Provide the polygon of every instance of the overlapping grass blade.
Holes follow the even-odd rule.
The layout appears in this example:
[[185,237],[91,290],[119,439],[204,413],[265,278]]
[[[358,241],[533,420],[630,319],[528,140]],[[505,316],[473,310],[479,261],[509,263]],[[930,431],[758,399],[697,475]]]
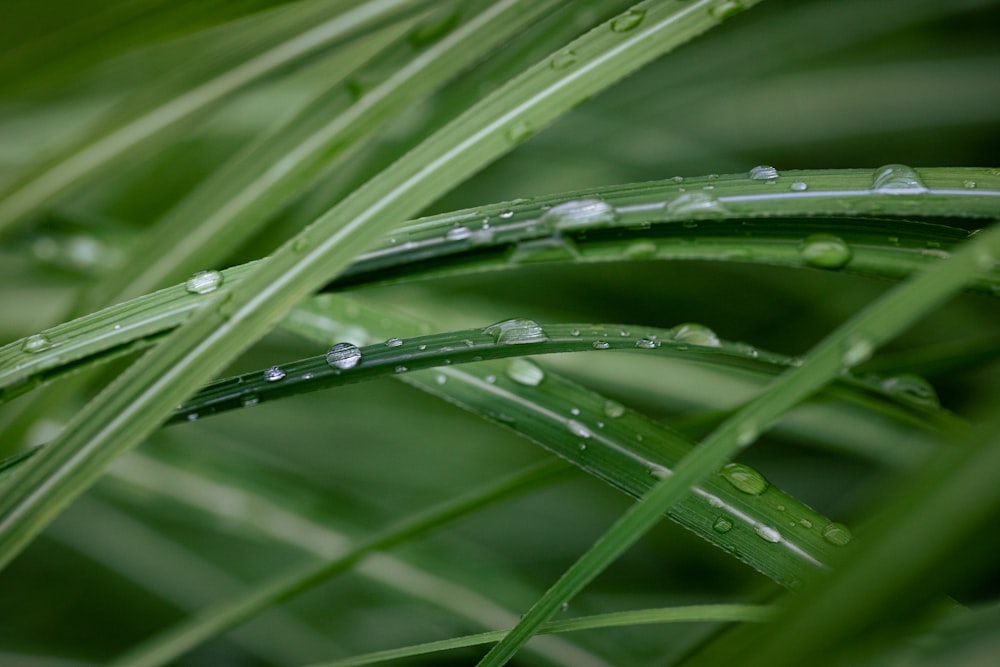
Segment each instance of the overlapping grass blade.
[[1000,251],[1000,228],[994,227],[983,232],[962,247],[949,259],[896,288],[842,325],[812,350],[801,367],[791,370],[777,379],[768,391],[749,403],[704,440],[700,446],[678,464],[672,475],[658,484],[614,524],[530,609],[515,628],[484,657],[480,665],[494,667],[505,664],[516,652],[561,605],[580,590],[657,522],[661,513],[681,500],[693,486],[713,473],[742,448],[749,445],[782,414],[828,382],[842,371],[864,361],[882,344],[942,303],[980,273],[993,268]]
[[150,667],[169,663],[201,643],[264,610],[346,570],[372,552],[390,548],[463,516],[548,480],[557,472],[567,470],[559,461],[548,461],[484,486],[459,498],[448,501],[403,520],[361,541],[335,558],[304,564],[278,575],[240,596],[209,608],[143,643],[111,663],[117,667]]
[[[121,156],[161,134],[176,124],[210,107],[239,89],[259,79],[349,36],[357,36],[367,28],[428,3],[417,0],[370,0],[339,12],[338,3],[324,1],[293,8],[294,32],[283,40],[207,80],[196,84],[169,100],[157,99],[144,105],[126,121],[116,119],[116,124],[63,154],[49,159],[9,188],[0,201],[0,233],[53,198],[89,178],[95,177]],[[266,37],[261,45],[243,44],[247,48],[260,48],[269,42]]]
[[640,3],[625,17],[600,26],[569,45],[578,58],[569,69],[553,69],[548,61],[538,64],[455,120],[288,242],[231,291],[209,299],[152,354],[148,353],[74,417],[54,446],[43,451],[10,486],[0,505],[0,563],[6,564],[65,506],[94,482],[113,458],[141,442],[168,414],[173,407],[276,324],[279,319],[305,297],[338,274],[350,261],[383,233],[590,96],[672,48],[721,23],[731,12],[710,11],[716,3],[700,0],[679,6],[674,3]]
[[[717,604],[617,612],[548,622],[541,627],[540,634],[557,633],[613,627],[680,622],[744,622],[755,623],[770,620],[774,611],[765,606]],[[326,662],[314,663],[308,667],[356,667],[496,642],[505,637],[506,631],[493,631],[400,648],[376,652]]]

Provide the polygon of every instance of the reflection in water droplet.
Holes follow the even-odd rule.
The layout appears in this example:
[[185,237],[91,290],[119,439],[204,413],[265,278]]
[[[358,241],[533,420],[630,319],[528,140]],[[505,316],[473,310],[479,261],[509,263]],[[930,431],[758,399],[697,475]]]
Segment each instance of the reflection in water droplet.
[[838,269],[846,266],[852,257],[852,251],[846,242],[839,237],[830,234],[816,233],[805,238],[799,246],[799,254],[808,265],[819,268]]
[[610,27],[613,32],[621,33],[630,31],[639,26],[645,16],[645,9],[631,9],[612,20]]
[[542,342],[549,340],[543,328],[533,320],[520,318],[515,318],[495,323],[482,329],[483,334],[492,336],[496,344],[518,344]]
[[185,287],[189,293],[198,294],[206,294],[214,291],[223,283],[224,277],[222,273],[218,271],[211,270],[197,272],[186,282]]
[[510,361],[506,368],[506,375],[513,381],[526,386],[537,386],[544,380],[545,376],[543,369],[533,362],[525,358],[515,358]]
[[749,173],[749,178],[752,180],[769,180],[778,179],[779,175],[778,171],[773,166],[765,165],[758,165],[751,169]]
[[327,364],[336,369],[340,370],[344,370],[352,368],[358,365],[362,357],[362,353],[358,347],[350,343],[343,342],[333,345],[325,355]]
[[729,463],[724,466],[720,472],[723,477],[734,487],[743,492],[752,495],[760,495],[766,491],[769,485],[766,479],[756,470],[746,465],[738,463]]
[[286,374],[279,366],[272,366],[264,371],[264,379],[269,382],[279,381],[285,378]]
[[829,523],[822,531],[824,538],[829,542],[837,546],[844,546],[851,542],[852,536],[850,530],[842,524],[838,523]]
[[890,164],[879,168],[874,173],[872,189],[884,194],[918,194],[928,191],[915,170],[907,165],[897,164]]

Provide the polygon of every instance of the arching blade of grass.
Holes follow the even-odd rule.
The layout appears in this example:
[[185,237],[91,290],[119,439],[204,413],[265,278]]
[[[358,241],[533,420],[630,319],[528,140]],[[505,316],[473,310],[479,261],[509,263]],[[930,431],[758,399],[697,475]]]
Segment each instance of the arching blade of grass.
[[152,354],[146,354],[76,415],[55,444],[33,460],[0,501],[0,564],[6,564],[68,503],[91,485],[115,457],[138,444],[168,416],[170,410],[270,329],[301,300],[334,277],[379,236],[582,101],[661,54],[718,24],[730,14],[710,11],[716,3],[700,0],[684,4],[651,2],[638,5],[629,13],[598,27],[569,45],[577,58],[570,68],[553,69],[549,61],[540,63],[482,101],[360,189],[283,246],[231,291],[210,298]]
[[549,461],[512,475],[458,498],[422,512],[378,532],[332,559],[304,564],[279,574],[243,595],[209,608],[132,649],[111,663],[117,667],[150,667],[169,663],[201,643],[260,612],[348,569],[371,552],[390,548],[456,519],[548,480],[556,473],[567,469],[561,462]]
[[[746,622],[755,623],[770,620],[774,611],[766,606],[717,604],[713,605],[697,605],[610,613],[548,622],[541,627],[539,634],[557,633],[645,624],[684,622]],[[494,631],[400,648],[370,653],[326,662],[314,663],[308,667],[356,667],[496,642],[505,637],[506,631]]]
[[[332,68],[336,74],[328,85],[337,86],[275,132],[237,154],[160,219],[143,237],[129,260],[90,292],[84,310],[137,296],[210,265],[252,236],[275,212],[322,176],[338,167],[377,130],[467,66],[548,11],[556,4],[550,0],[525,7],[511,0],[505,0],[478,11],[483,3],[466,3],[467,20],[438,41],[428,44],[411,39],[398,47],[403,65],[378,86],[365,92],[357,102],[336,114],[331,110],[331,100],[347,94],[338,84],[352,73],[351,67]],[[370,38],[361,43],[369,55],[394,40],[408,25],[402,23],[379,41]],[[364,64],[355,53],[349,64],[354,67]]]
[[[157,100],[124,122],[120,122],[104,133],[91,138],[83,145],[40,166],[9,188],[0,201],[0,232],[70,188],[98,175],[102,170],[126,153],[194,114],[204,110],[245,86],[369,26],[388,20],[427,3],[416,0],[370,0],[339,13],[336,2],[317,2],[297,9],[294,19],[298,28],[296,33],[249,59],[194,86],[169,100]],[[328,18],[319,20],[325,14]]]
[[741,448],[750,444],[781,415],[843,371],[867,359],[881,343],[885,342],[942,303],[980,273],[992,268],[1000,252],[1000,227],[994,227],[983,232],[959,249],[952,257],[891,291],[838,328],[811,351],[801,366],[779,377],[767,392],[752,401],[710,435],[675,468],[672,475],[658,484],[611,527],[532,607],[513,630],[484,657],[480,665],[495,667],[505,664],[516,652],[561,605],[585,586],[659,520],[660,514],[684,498],[691,487],[715,472]]
[[[190,468],[184,463],[162,455],[138,451],[119,461],[109,470],[108,477],[114,482],[215,518],[245,526],[279,543],[288,545],[314,557],[328,561],[356,547],[358,541],[334,529],[328,521],[304,515],[280,495],[265,495],[242,478],[220,477],[210,470]],[[517,616],[490,597],[441,575],[429,571],[391,554],[376,551],[355,565],[353,571],[363,578],[446,612],[467,623],[484,628],[504,627],[515,622]],[[564,640],[550,638],[531,644],[530,650],[556,664],[604,667],[604,661]]]
[[[737,655],[741,664],[755,666],[800,663],[819,658],[832,664],[847,664],[860,659],[850,651],[879,637],[890,638],[892,627],[882,628],[885,619],[913,616],[947,591],[947,587],[969,575],[969,568],[985,569],[992,565],[983,559],[968,561],[969,543],[994,530],[996,513],[1000,503],[1000,487],[995,483],[1000,472],[1000,422],[995,419],[970,446],[942,450],[899,486],[865,527],[863,544],[849,555],[834,574],[790,602],[778,619],[784,631],[780,642],[767,632],[754,636],[737,632],[695,658],[693,665],[721,664],[713,660],[725,655]],[[956,559],[963,567],[947,567]]]

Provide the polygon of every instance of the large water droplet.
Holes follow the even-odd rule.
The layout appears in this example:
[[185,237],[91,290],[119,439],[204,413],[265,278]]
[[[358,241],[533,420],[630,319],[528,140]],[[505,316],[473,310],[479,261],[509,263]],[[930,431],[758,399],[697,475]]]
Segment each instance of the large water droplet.
[[388,347],[399,347],[403,345],[403,341],[397,337],[386,339],[385,344]]
[[186,283],[185,286],[187,292],[200,295],[209,293],[214,291],[223,283],[224,277],[221,272],[213,270],[196,272]]
[[799,254],[808,265],[819,268],[836,269],[844,267],[852,258],[852,253],[850,248],[844,240],[831,234],[821,233],[816,233],[805,238],[799,246]]
[[577,420],[569,419],[566,423],[567,428],[573,435],[584,439],[588,439],[592,437],[591,431],[583,424]]
[[361,350],[355,345],[350,343],[342,342],[332,346],[326,354],[325,357],[327,364],[336,369],[344,370],[356,367],[361,360],[362,356]]
[[654,349],[660,346],[660,342],[652,338],[645,337],[640,339],[635,342],[636,347],[644,349]]
[[842,356],[842,361],[845,367],[850,368],[869,360],[874,352],[874,343],[862,334],[852,334],[844,344]]
[[718,517],[715,521],[713,525],[713,530],[719,533],[725,533],[729,532],[733,528],[733,524],[731,520],[725,517]]
[[559,230],[599,223],[612,223],[618,218],[615,209],[609,203],[596,199],[582,199],[564,202],[554,206],[544,213],[539,220],[541,224],[550,225],[555,229]]
[[537,386],[544,380],[545,376],[543,369],[533,362],[524,358],[515,358],[510,361],[506,368],[506,375],[513,381],[526,386]]
[[763,524],[758,524],[754,525],[754,530],[757,535],[766,541],[772,543],[776,543],[780,542],[782,538],[780,533],[776,528]]
[[543,328],[533,320],[516,318],[498,322],[486,327],[481,331],[485,334],[492,336],[496,344],[518,344],[542,342],[549,340]]
[[849,529],[841,523],[829,523],[822,531],[823,537],[829,542],[837,546],[845,546],[851,541],[852,535]]
[[807,183],[800,181],[796,181],[790,184],[790,190],[798,192],[807,191],[808,187]]
[[264,379],[269,382],[275,382],[284,379],[286,375],[284,371],[279,366],[272,366],[264,371]]
[[911,374],[902,374],[902,375],[886,378],[880,382],[880,386],[889,393],[907,398],[913,401],[934,407],[940,407],[939,399],[933,386],[925,379],[919,376]]
[[43,351],[52,346],[51,340],[43,334],[35,334],[25,339],[21,346],[21,351],[31,354],[35,354]]
[[907,165],[899,164],[889,164],[877,169],[874,174],[872,189],[884,194],[918,194],[928,191],[915,170]]
[[692,216],[701,218],[716,217],[727,213],[726,208],[719,202],[717,198],[705,191],[698,191],[682,194],[669,202],[666,208],[667,215],[671,217],[685,217]]
[[628,32],[634,29],[640,25],[644,18],[646,13],[644,9],[631,9],[613,19],[610,25],[611,30],[618,33]]
[[721,343],[715,332],[703,325],[695,323],[686,323],[675,327],[671,331],[671,340],[675,342],[679,342],[708,347],[720,347]]
[[729,463],[724,466],[721,471],[722,476],[733,486],[737,489],[745,493],[752,495],[760,495],[766,491],[769,485],[766,479],[756,470],[743,464],[737,463]]
[[778,171],[773,166],[765,165],[759,165],[752,168],[749,173],[749,178],[752,180],[762,180],[767,181],[777,179],[779,175]]

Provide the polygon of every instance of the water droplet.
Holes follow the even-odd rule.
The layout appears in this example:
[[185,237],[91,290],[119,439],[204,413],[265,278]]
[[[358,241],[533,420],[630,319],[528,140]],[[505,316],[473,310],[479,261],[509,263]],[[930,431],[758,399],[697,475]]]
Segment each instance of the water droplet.
[[199,271],[189,278],[185,285],[186,290],[190,293],[202,295],[215,291],[223,282],[224,278],[223,274],[218,271],[211,270],[207,271]]
[[284,379],[286,375],[284,371],[279,366],[272,366],[264,371],[264,379],[269,382],[275,382]]
[[608,349],[611,345],[607,342],[602,340],[598,340],[593,342],[592,347],[599,350]]
[[[534,132],[533,128],[528,122],[521,120],[509,127],[506,133],[507,139],[513,143],[519,143],[529,138]],[[502,213],[499,217],[503,217]]]
[[445,235],[446,240],[453,241],[457,241],[467,239],[472,235],[472,231],[468,227],[462,226],[457,226],[449,229]]
[[397,365],[394,369],[395,374],[396,373],[402,373],[407,372],[408,368],[406,366],[402,365]]
[[577,55],[575,51],[571,50],[565,50],[554,54],[550,59],[550,67],[554,70],[561,70],[569,68],[577,62]]
[[481,331],[485,334],[492,336],[496,344],[519,344],[543,342],[549,340],[543,328],[533,320],[516,318],[498,322],[486,327]]
[[852,334],[844,344],[842,357],[842,361],[845,367],[850,368],[869,360],[874,352],[874,343],[864,336],[859,334]]
[[752,168],[749,173],[749,178],[752,180],[770,180],[777,179],[779,175],[778,171],[773,166],[765,165],[759,165]]
[[506,210],[498,214],[498,217],[505,220],[509,219],[513,217],[514,213],[512,210]]
[[613,419],[618,418],[624,415],[626,410],[624,405],[612,400],[605,401],[603,411],[606,416]]
[[886,378],[880,382],[881,388],[892,394],[904,397],[916,402],[933,407],[940,407],[939,399],[933,386],[925,379],[919,376],[911,374],[902,374],[902,375]]
[[822,531],[824,538],[829,542],[837,546],[845,546],[851,541],[852,537],[850,530],[842,524],[838,523],[829,523]]
[[510,361],[506,368],[506,375],[513,381],[526,386],[538,386],[544,379],[545,375],[543,369],[533,362],[524,358],[515,358]]
[[52,346],[51,340],[43,334],[35,334],[25,339],[21,346],[21,351],[31,354],[38,353],[47,349]]
[[753,529],[757,535],[766,541],[772,543],[776,543],[780,542],[782,538],[780,533],[776,528],[763,524],[756,524]]
[[737,430],[736,439],[738,446],[742,447],[746,447],[753,443],[757,438],[759,434],[759,430],[755,424],[750,422],[739,425]]
[[650,241],[637,241],[628,245],[625,250],[626,257],[636,259],[646,258],[654,256],[657,250],[656,244]]
[[291,248],[294,253],[303,253],[311,247],[312,243],[310,239],[306,237],[300,237],[293,240]]
[[725,517],[719,516],[715,521],[713,525],[713,531],[720,533],[727,533],[732,529],[733,525],[732,521]]
[[654,349],[660,346],[659,341],[649,338],[642,338],[636,341],[636,347],[644,349]]
[[727,213],[725,208],[713,195],[703,191],[697,191],[680,195],[668,203],[666,207],[666,214],[671,217],[685,217],[692,216],[704,218],[709,217],[718,217]]
[[707,347],[721,347],[721,343],[715,332],[703,325],[695,323],[686,323],[676,327],[671,330],[671,341]]
[[558,230],[601,223],[612,223],[618,218],[615,209],[609,203],[596,199],[581,199],[568,201],[554,206],[544,213],[538,222]]
[[766,479],[756,470],[743,464],[737,463],[729,463],[724,466],[721,471],[722,476],[733,486],[737,489],[745,493],[752,495],[760,495],[767,489],[769,485]]
[[798,192],[806,191],[808,189],[808,185],[804,182],[800,181],[796,181],[790,184],[790,190]]
[[805,518],[803,518],[798,521],[798,524],[807,529],[811,529],[813,526],[813,522]]
[[495,375],[491,374],[484,377],[485,381],[489,384],[495,384],[497,379]]
[[385,346],[390,347],[398,347],[403,345],[403,341],[398,337],[394,337],[386,340],[385,342]]
[[963,181],[963,187],[967,189],[974,189],[978,186],[977,185],[976,181],[970,180],[967,180]]
[[190,422],[194,422],[198,419],[199,415],[197,412],[193,412],[186,415],[186,420]]
[[251,407],[258,404],[260,400],[258,396],[252,394],[248,394],[242,398],[241,402],[243,407]]
[[613,32],[621,33],[631,31],[640,25],[645,16],[645,9],[631,9],[612,20],[610,27]]
[[593,437],[591,431],[583,424],[575,420],[571,419],[566,422],[567,429],[575,436],[586,439]]
[[340,370],[344,370],[352,368],[358,365],[362,357],[361,351],[356,345],[346,342],[334,344],[325,355],[327,364],[336,369]]
[[852,259],[852,253],[850,248],[844,240],[831,234],[817,233],[805,238],[799,246],[799,254],[809,266],[830,269],[838,269],[843,267]]
[[442,385],[446,383],[447,382],[447,378],[444,374],[439,374],[435,376],[435,381],[438,385]]
[[898,164],[889,164],[877,169],[874,174],[872,189],[883,194],[919,194],[927,191],[927,189],[914,169],[906,165]]
[[710,15],[719,20],[724,20],[742,11],[744,8],[741,3],[735,0],[725,0],[709,10]]

